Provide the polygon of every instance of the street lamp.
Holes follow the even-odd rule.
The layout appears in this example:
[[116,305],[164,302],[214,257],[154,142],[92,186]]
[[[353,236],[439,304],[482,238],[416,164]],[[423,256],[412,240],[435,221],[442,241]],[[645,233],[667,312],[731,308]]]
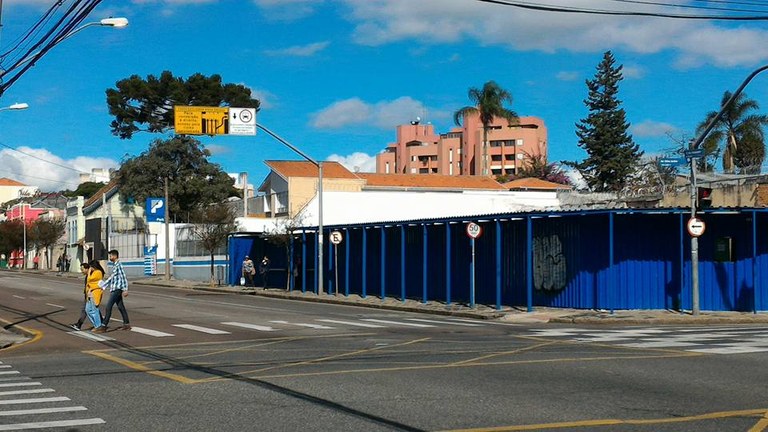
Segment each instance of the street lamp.
[[285,145],[314,165],[318,167],[318,253],[317,257],[319,262],[317,270],[318,284],[318,294],[322,294],[324,290],[323,271],[323,183],[323,168],[322,161],[317,161],[306,154],[270,130],[257,122],[255,126],[262,130],[278,141]]
[[[128,19],[123,17],[111,17],[102,19],[99,21],[87,23],[68,32],[53,38],[47,43],[45,47],[29,54],[17,61],[7,68],[0,70],[0,81],[3,81],[0,85],[0,96],[30,68],[52,48],[67,39],[68,39],[88,27],[99,26],[120,28],[128,26]],[[13,75],[6,79],[9,74]]]
[[13,110],[24,110],[28,108],[30,106],[26,103],[16,103],[6,107],[2,107],[1,106],[0,111]]
[[[722,106],[719,112],[711,120],[705,128],[691,144],[689,149],[693,150],[697,149],[719,121],[730,106],[743,91],[744,89],[755,76],[768,69],[768,65],[764,65],[751,73],[741,84],[726,102]],[[692,315],[699,315],[700,310],[699,299],[698,245],[698,238],[695,236],[691,236],[691,271],[692,293]],[[696,162],[695,158],[691,158],[691,219],[695,218],[696,212],[697,191],[695,173],[695,166]]]

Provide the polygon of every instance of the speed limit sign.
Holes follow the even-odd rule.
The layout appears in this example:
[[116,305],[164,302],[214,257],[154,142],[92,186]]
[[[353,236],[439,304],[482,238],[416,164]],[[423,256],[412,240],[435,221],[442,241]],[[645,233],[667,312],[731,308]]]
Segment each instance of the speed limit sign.
[[474,222],[469,222],[466,227],[466,232],[469,237],[473,239],[475,239],[481,236],[482,232],[482,227],[478,224]]

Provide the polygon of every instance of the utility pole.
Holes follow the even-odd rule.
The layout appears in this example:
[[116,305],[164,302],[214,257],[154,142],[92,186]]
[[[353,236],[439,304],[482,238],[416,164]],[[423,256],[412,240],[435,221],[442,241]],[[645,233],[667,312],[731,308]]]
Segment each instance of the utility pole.
[[[692,313],[694,316],[699,315],[700,311],[699,296],[699,267],[698,244],[698,237],[691,234],[691,262],[692,308]],[[691,219],[696,219],[697,197],[696,168],[697,158],[691,156],[690,160],[691,183]],[[694,143],[692,141],[691,148],[692,149]]]
[[167,176],[164,179],[164,188],[165,210],[164,224],[165,228],[164,230],[165,234],[165,280],[171,280],[170,249],[169,217],[170,214],[169,209],[169,180]]

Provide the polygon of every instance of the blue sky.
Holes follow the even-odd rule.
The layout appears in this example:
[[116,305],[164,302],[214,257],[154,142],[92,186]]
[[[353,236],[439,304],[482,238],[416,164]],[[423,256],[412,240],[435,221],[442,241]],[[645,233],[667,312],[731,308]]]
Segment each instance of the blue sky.
[[[1,97],[0,106],[26,101],[29,110],[0,111],[0,174],[50,191],[76,187],[77,171],[88,171],[93,167],[116,167],[122,158],[144,152],[151,140],[169,135],[138,134],[130,141],[111,136],[104,91],[130,75],[158,75],[166,69],[183,78],[195,73],[220,74],[225,82],[245,84],[263,103],[257,120],[316,159],[335,160],[363,170],[372,170],[372,157],[395,139],[395,126],[419,116],[434,124],[439,133],[452,128],[451,112],[468,104],[467,90],[493,79],[514,95],[512,107],[518,114],[542,117],[548,127],[550,161],[581,160],[586,154],[578,147],[573,125],[585,116],[586,80],[592,77],[604,51],[611,49],[625,70],[620,92],[635,140],[647,154],[658,154],[676,144],[666,135],[688,139],[706,112],[717,109],[724,90],[734,90],[750,72],[768,61],[768,34],[764,22],[744,23],[585,15],[531,11],[470,0],[106,0],[90,15],[93,21],[110,16],[127,16],[131,25],[122,29],[91,27],[58,45]],[[259,184],[266,174],[265,159],[292,159],[298,157],[263,133],[253,137],[221,137],[201,139],[213,153],[213,160],[229,172],[248,171],[252,183]],[[5,49],[40,17],[54,0],[4,0],[0,44]],[[689,13],[697,11],[601,0],[547,0],[528,3]],[[758,76],[745,92],[768,108],[768,77]],[[674,0],[675,5],[703,5],[709,2]]]

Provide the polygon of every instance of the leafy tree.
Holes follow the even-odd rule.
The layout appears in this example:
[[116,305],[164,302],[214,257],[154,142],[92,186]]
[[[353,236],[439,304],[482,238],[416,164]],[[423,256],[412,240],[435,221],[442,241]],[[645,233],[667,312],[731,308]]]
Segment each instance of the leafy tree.
[[[748,99],[745,93],[740,93],[725,111],[712,130],[702,143],[706,153],[707,149],[723,147],[723,168],[725,172],[734,172],[737,166],[742,173],[760,172],[760,167],[765,157],[764,132],[763,127],[768,125],[768,116],[753,113],[759,109],[759,104],[754,100]],[[706,127],[717,115],[718,111],[712,111],[707,114],[703,122],[699,125],[697,132],[702,132]],[[721,100],[721,108],[731,97],[733,93],[726,91]]]
[[236,210],[225,202],[216,204],[201,206],[195,209],[191,216],[191,220],[194,224],[192,231],[193,235],[200,241],[202,246],[210,255],[210,277],[211,285],[215,284],[214,259],[214,254],[221,246],[226,244],[229,234],[237,230],[237,225],[235,221]]
[[28,233],[31,237],[32,241],[38,250],[43,249],[46,251],[46,266],[49,270],[51,267],[50,253],[53,247],[61,238],[65,232],[65,227],[66,223],[64,219],[35,219],[29,228]]
[[64,195],[71,198],[72,197],[82,196],[86,199],[90,198],[94,194],[105,185],[103,182],[84,182],[79,185],[74,191],[65,191]]
[[494,120],[497,117],[507,120],[509,124],[516,124],[518,120],[518,115],[514,112],[504,107],[505,103],[512,103],[512,94],[508,91],[502,88],[495,81],[489,81],[484,84],[482,89],[474,88],[470,88],[468,92],[468,97],[474,105],[461,108],[454,113],[454,121],[457,126],[461,126],[464,119],[468,116],[479,114],[480,120],[483,125],[482,164],[482,175],[488,175],[488,169],[489,165],[488,156],[488,131]]
[[571,181],[558,165],[554,163],[547,163],[546,158],[540,154],[533,155],[526,155],[528,162],[514,178],[536,178],[559,184],[570,185]]
[[584,102],[589,111],[588,116],[576,124],[576,133],[579,139],[579,144],[588,154],[587,158],[581,162],[567,162],[567,164],[579,170],[592,190],[600,192],[607,191],[618,191],[622,189],[626,179],[633,171],[643,153],[639,149],[628,132],[629,124],[626,119],[626,114],[618,97],[618,84],[623,78],[621,65],[617,66],[612,51],[606,51],[593,79],[586,81],[588,95]]
[[130,139],[137,132],[144,131],[156,133],[165,132],[174,127],[174,105],[203,106],[230,106],[259,109],[259,101],[251,97],[251,90],[240,84],[223,84],[220,75],[205,76],[199,73],[192,75],[187,79],[176,77],[169,71],[163,71],[159,77],[148,75],[146,79],[137,75],[133,75],[116,83],[116,88],[106,89],[107,101],[110,115],[114,116],[111,126],[112,133],[124,139]]
[[151,143],[149,149],[138,156],[124,160],[117,174],[121,197],[127,201],[132,199],[136,202],[144,202],[147,197],[164,197],[164,180],[168,177],[169,189],[169,198],[168,209],[171,220],[190,220],[191,213],[201,206],[222,202],[228,197],[235,181],[217,164],[209,162],[210,152],[196,139],[186,136],[176,136],[171,139],[165,140],[157,139]]
[[15,219],[17,220],[7,220],[0,223],[0,253],[5,254],[7,259],[9,259],[12,251],[17,251],[22,250],[24,246],[23,237],[23,226],[21,220]]

